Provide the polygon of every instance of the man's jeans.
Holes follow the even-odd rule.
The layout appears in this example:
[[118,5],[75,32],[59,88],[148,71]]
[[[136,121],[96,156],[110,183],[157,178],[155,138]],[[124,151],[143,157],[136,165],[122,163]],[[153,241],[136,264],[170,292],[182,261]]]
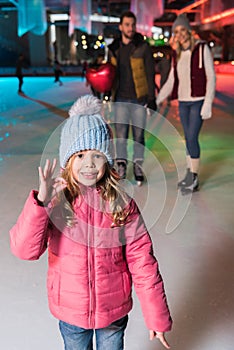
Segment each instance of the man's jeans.
[[144,134],[146,123],[146,108],[136,100],[127,100],[118,98],[114,104],[115,108],[115,125],[116,147],[116,158],[121,159],[128,160],[127,149],[127,144],[130,124],[132,129],[132,134],[134,143],[133,148],[133,161],[138,160],[144,160],[144,147],[145,143]]
[[124,332],[126,328],[128,320],[128,316],[126,316],[114,322],[107,327],[99,329],[94,330],[90,329],[86,329],[71,325],[62,321],[59,321],[59,326],[64,342],[65,346],[65,350],[93,350],[93,336],[95,331],[96,343],[96,350],[124,350]]

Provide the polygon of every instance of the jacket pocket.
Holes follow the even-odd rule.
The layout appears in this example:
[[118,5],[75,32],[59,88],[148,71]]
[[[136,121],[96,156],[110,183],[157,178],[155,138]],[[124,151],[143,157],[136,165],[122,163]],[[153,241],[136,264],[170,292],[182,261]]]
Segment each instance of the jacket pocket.
[[132,282],[130,274],[128,271],[124,271],[122,274],[123,288],[123,290],[125,298],[128,298],[130,296],[131,292]]
[[59,305],[60,303],[60,275],[58,272],[54,271],[50,273],[48,273],[47,285],[48,297],[54,304]]

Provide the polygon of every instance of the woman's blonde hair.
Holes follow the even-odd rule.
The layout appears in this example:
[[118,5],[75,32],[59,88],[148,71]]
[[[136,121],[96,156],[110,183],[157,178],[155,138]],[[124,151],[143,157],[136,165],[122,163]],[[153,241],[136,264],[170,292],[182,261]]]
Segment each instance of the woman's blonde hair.
[[[115,169],[110,166],[108,162],[104,163],[106,168],[104,175],[96,185],[100,191],[103,201],[109,202],[110,213],[104,213],[111,216],[114,226],[123,226],[126,222],[128,216],[130,212],[128,208],[129,198],[125,191],[122,188],[119,183],[120,178],[118,174]],[[63,213],[67,226],[73,226],[75,222],[73,207],[73,203],[76,198],[81,199],[81,193],[80,186],[76,179],[74,178],[72,170],[72,166],[75,155],[73,155],[68,161],[65,168],[61,173],[61,177],[65,179],[67,183],[67,186],[63,193],[60,197],[60,201],[63,209]],[[105,206],[103,202],[103,210],[105,210]]]

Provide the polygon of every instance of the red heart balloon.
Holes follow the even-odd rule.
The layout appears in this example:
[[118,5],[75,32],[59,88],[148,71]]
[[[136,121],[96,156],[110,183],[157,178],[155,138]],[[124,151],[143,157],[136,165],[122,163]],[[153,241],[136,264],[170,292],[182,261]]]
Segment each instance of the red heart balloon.
[[112,64],[108,63],[106,63],[101,65],[97,68],[87,68],[86,74],[86,78],[89,84],[96,90],[101,93],[104,93],[110,91],[113,85],[114,80],[115,76],[115,68]]

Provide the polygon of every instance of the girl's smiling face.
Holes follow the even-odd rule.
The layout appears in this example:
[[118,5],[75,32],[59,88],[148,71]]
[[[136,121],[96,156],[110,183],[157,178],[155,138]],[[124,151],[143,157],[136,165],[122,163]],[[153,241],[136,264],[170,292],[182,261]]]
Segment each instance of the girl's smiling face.
[[84,150],[86,151],[81,151],[77,153],[73,156],[72,165],[72,173],[75,180],[80,183],[86,186],[92,186],[101,180],[105,173],[107,160],[104,154],[96,150]]

